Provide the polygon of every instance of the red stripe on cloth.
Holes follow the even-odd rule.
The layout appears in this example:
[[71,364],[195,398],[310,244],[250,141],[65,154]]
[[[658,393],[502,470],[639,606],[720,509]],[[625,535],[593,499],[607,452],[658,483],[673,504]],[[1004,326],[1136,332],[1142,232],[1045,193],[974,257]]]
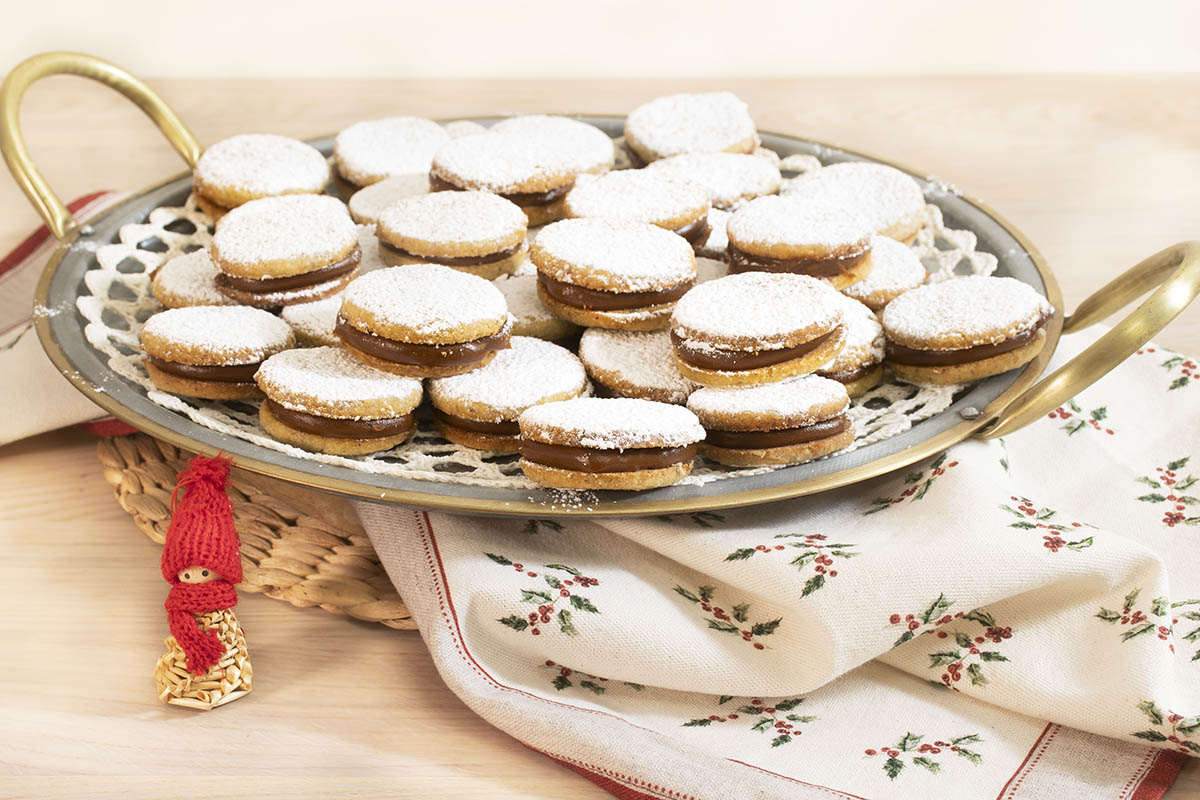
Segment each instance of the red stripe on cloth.
[[82,423],[82,427],[88,432],[99,437],[108,437],[123,436],[137,433],[138,429],[114,417],[108,417],[91,422]]
[[[585,768],[556,757],[535,748],[529,748],[539,753],[546,756],[556,763],[580,775],[621,800],[660,800],[665,795],[659,794],[650,794],[628,786],[608,777],[591,771]],[[672,792],[669,796],[684,797],[681,793]]]
[[[1004,785],[996,799],[1001,800],[1009,793],[1010,785],[1014,792],[1024,779],[1022,774],[1028,765],[1030,770],[1044,752],[1045,748],[1053,738],[1052,728],[1056,734],[1059,727],[1052,723],[1048,723],[1033,744],[1023,760],[1014,773]],[[1017,784],[1013,785],[1015,780]]]
[[1155,758],[1153,763],[1141,781],[1135,788],[1129,800],[1159,800],[1174,782],[1187,758],[1184,754],[1176,752],[1162,751]]
[[[46,226],[42,225],[25,239],[19,245],[0,261],[0,276],[14,268],[31,255],[34,251],[51,237],[51,233]],[[104,190],[78,198],[67,205],[68,210],[74,213],[88,204],[105,195],[111,193],[111,190]]]

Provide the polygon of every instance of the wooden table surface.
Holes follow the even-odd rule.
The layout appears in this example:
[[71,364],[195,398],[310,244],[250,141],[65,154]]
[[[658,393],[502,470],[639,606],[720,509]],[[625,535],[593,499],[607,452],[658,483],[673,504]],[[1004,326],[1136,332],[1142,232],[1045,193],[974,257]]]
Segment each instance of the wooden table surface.
[[[378,797],[607,797],[600,789],[535,754],[477,718],[441,683],[417,633],[393,631],[254,595],[244,595],[238,610],[251,644],[257,681],[253,697],[206,716],[157,704],[150,675],[166,634],[157,549],[115,504],[86,434],[72,429],[0,448],[0,632],[0,797],[158,798],[168,793],[230,798],[268,795]],[[927,171],[989,203],[1028,235],[1043,252],[1062,284],[1068,307],[1135,261],[1177,241],[1200,236],[1200,75],[1151,78],[926,78],[733,81],[151,81],[206,144],[235,133],[263,130],[304,137],[333,131],[353,121],[398,113],[442,117],[524,111],[623,112],[645,99],[671,91],[729,87],[749,102],[761,129],[790,132],[878,154]],[[100,188],[137,189],[183,168],[146,118],[113,93],[73,78],[54,78],[32,89],[23,108],[24,129],[33,154],[54,186],[66,199]],[[14,246],[39,221],[13,183],[0,178],[0,253]],[[1200,354],[1200,308],[1189,309],[1158,338],[1168,346]],[[1200,763],[1191,759],[1168,799],[1200,800]]]

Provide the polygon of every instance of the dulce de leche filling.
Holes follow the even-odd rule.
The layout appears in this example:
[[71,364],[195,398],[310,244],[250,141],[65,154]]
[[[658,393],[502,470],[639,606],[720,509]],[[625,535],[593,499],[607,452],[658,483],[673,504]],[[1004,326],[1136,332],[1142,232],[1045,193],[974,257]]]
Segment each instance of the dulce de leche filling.
[[708,237],[712,230],[708,220],[706,214],[695,221],[673,231],[694,245],[703,243]]
[[221,288],[257,294],[265,294],[283,290],[303,288],[332,280],[348,273],[358,267],[362,257],[361,248],[357,243],[350,254],[344,258],[316,270],[295,275],[276,278],[253,279],[219,273],[215,279],[216,285]]
[[491,422],[472,419],[450,414],[434,408],[433,415],[435,419],[447,425],[462,429],[467,431],[494,435],[515,436],[519,435],[520,429],[517,420],[509,421]]
[[414,259],[428,263],[434,263],[454,267],[464,267],[475,266],[493,263],[503,260],[517,253],[524,242],[519,242],[511,247],[494,253],[477,256],[463,256],[459,257],[445,256],[431,256],[415,254],[380,239],[380,245],[386,249],[401,256]]
[[675,302],[694,286],[694,279],[664,290],[636,292],[612,292],[592,289],[557,280],[538,272],[538,283],[549,296],[565,305],[590,310],[624,310],[646,308]]
[[979,361],[1013,351],[1033,341],[1047,320],[1048,316],[1043,316],[1029,329],[1018,333],[999,342],[958,349],[944,350],[925,350],[909,348],[888,341],[886,345],[886,358],[892,362],[911,366],[949,366]]
[[160,359],[149,355],[144,355],[145,360],[164,373],[182,378],[219,383],[252,383],[261,362],[235,365],[194,365]]
[[404,434],[412,430],[416,421],[411,413],[397,417],[372,420],[330,418],[290,409],[268,398],[264,403],[279,422],[293,429],[319,436],[342,439],[364,439],[389,437]]
[[739,371],[755,369],[771,366],[800,357],[820,347],[831,337],[838,333],[839,327],[831,331],[801,344],[787,348],[744,351],[705,346],[701,348],[678,336],[673,329],[670,334],[672,343],[679,358],[691,365],[704,369],[724,371]]
[[[573,188],[574,180],[563,186],[541,192],[509,193],[500,193],[501,196],[519,206],[543,206],[551,204],[564,197]],[[431,173],[429,178],[431,191],[463,191],[463,187],[458,186],[438,176]]]
[[630,472],[644,470],[665,468],[689,462],[695,457],[696,444],[676,447],[629,448],[622,450],[612,450],[552,444],[524,439],[520,443],[520,455],[527,460],[544,466],[572,471],[590,473]]
[[706,429],[705,443],[712,446],[728,449],[766,449],[813,442],[832,437],[850,429],[851,423],[847,415],[843,414],[833,418],[809,425],[777,430],[747,431],[730,431],[711,429]]
[[819,278],[829,278],[844,274],[862,262],[870,253],[869,246],[841,257],[829,258],[809,258],[781,259],[747,253],[730,243],[727,248],[729,260],[729,272],[732,274],[751,271],[801,274]]
[[397,341],[356,329],[339,316],[335,325],[334,334],[347,344],[369,355],[394,363],[420,367],[443,366],[466,366],[480,362],[491,352],[509,349],[512,325],[510,320],[498,333],[461,343],[443,344],[422,344]]

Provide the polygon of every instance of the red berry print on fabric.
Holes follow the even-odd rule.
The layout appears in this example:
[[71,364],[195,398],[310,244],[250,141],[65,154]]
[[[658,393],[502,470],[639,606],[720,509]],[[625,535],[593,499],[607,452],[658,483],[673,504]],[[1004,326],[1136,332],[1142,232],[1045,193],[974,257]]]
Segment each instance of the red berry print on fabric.
[[1161,507],[1163,514],[1161,522],[1171,529],[1180,524],[1191,526],[1200,525],[1200,497],[1186,493],[1200,480],[1189,472],[1185,477],[1181,473],[1190,461],[1190,457],[1183,457],[1169,462],[1163,466],[1156,467],[1154,475],[1140,476],[1134,480],[1150,487],[1154,490],[1137,497],[1137,501]]
[[[587,673],[576,672],[570,668],[557,664],[551,660],[546,660],[542,667],[555,673],[551,681],[551,685],[560,692],[578,685],[579,689],[584,689],[596,695],[604,695],[608,689],[609,679]],[[644,685],[631,682],[621,682],[622,685],[629,687],[639,692],[645,689]]]
[[1159,351],[1152,347],[1148,347],[1137,351],[1137,355],[1144,355],[1159,358],[1166,355],[1166,359],[1160,362],[1160,365],[1172,379],[1166,388],[1169,391],[1183,388],[1200,379],[1200,368],[1195,361],[1181,354],[1166,350]]
[[871,507],[864,511],[864,515],[877,513],[897,504],[919,500],[923,498],[937,479],[959,464],[958,460],[948,461],[949,455],[947,451],[936,457],[926,469],[916,470],[909,473],[904,477],[904,483],[910,486],[899,494],[893,497],[880,497],[871,501]]
[[750,605],[744,603],[731,606],[728,612],[714,604],[715,589],[711,586],[700,586],[693,592],[680,585],[675,585],[674,591],[689,601],[699,606],[707,618],[708,627],[719,632],[738,635],[757,650],[764,650],[768,646],[757,640],[763,637],[773,635],[781,623],[781,618],[756,622],[749,622]]
[[990,683],[984,672],[984,664],[1010,661],[996,646],[1011,638],[1013,629],[1008,626],[1000,626],[989,612],[977,609],[963,615],[962,622],[975,622],[984,630],[936,630],[935,639],[948,641],[937,651],[929,654],[930,661],[929,669],[943,669],[940,679],[942,684],[958,692],[958,685],[965,675],[973,686],[984,686]]
[[1009,527],[1027,530],[1043,530],[1043,546],[1051,553],[1057,553],[1064,548],[1073,551],[1083,550],[1093,545],[1093,536],[1074,539],[1063,534],[1077,535],[1085,528],[1096,529],[1093,525],[1077,521],[1071,521],[1065,524],[1057,520],[1057,512],[1047,507],[1039,507],[1026,497],[1010,496],[1010,500],[1014,505],[1002,504],[998,507],[1016,516],[1017,520],[1009,524]]
[[1086,412],[1072,399],[1066,403],[1065,407],[1061,406],[1048,414],[1048,418],[1063,420],[1065,424],[1059,427],[1070,436],[1085,430],[1091,430],[1110,436],[1114,435],[1115,431],[1108,427],[1106,421],[1108,414],[1106,406],[1101,406]]
[[921,611],[907,614],[893,613],[889,616],[888,627],[900,627],[904,630],[892,646],[896,647],[911,640],[920,634],[928,632],[957,618],[964,616],[963,611],[952,615],[944,613],[954,605],[954,601],[947,599],[944,594],[940,594],[936,599]]
[[[1190,622],[1200,623],[1200,603],[1200,599],[1190,599],[1170,604],[1172,609],[1187,609],[1182,611],[1172,611],[1172,626],[1179,625],[1183,619]],[[1194,628],[1179,637],[1182,641],[1186,641],[1191,645],[1198,645],[1189,661],[1194,662],[1200,661],[1200,624],[1197,624]],[[1195,606],[1196,608],[1187,608],[1191,606]]]
[[860,554],[848,549],[857,546],[852,543],[828,542],[826,535],[818,534],[785,533],[776,535],[773,539],[789,539],[784,543],[760,544],[735,550],[726,556],[725,561],[742,561],[758,556],[793,555],[789,548],[800,549],[799,553],[794,555],[788,563],[793,566],[803,575],[807,575],[801,594],[807,596],[823,587],[828,579],[835,579],[839,575],[835,559],[847,560]]
[[573,610],[595,614],[600,613],[599,608],[578,591],[599,585],[599,580],[584,575],[576,568],[561,564],[543,564],[545,569],[563,573],[565,578],[549,572],[542,574],[504,556],[492,553],[484,553],[490,560],[502,566],[508,566],[530,578],[541,577],[545,587],[537,586],[520,590],[522,602],[536,605],[536,609],[525,614],[512,614],[496,620],[517,632],[527,632],[536,637],[554,624],[563,634],[572,636],[579,635],[574,623]]
[[[1169,641],[1173,634],[1171,611],[1166,596],[1152,599],[1147,610],[1142,610],[1136,606],[1141,592],[1140,588],[1135,588],[1125,596],[1121,610],[1116,611],[1101,607],[1095,617],[1105,622],[1124,629],[1120,635],[1122,643],[1147,634],[1153,634],[1163,641]],[[1169,649],[1174,653],[1174,644],[1168,644]]]
[[[734,712],[724,716],[713,714],[707,717],[695,718],[683,723],[682,727],[707,727],[713,724],[741,720],[754,721],[749,730],[764,734],[773,734],[770,746],[774,748],[790,743],[803,732],[799,726],[816,721],[820,717],[809,715],[801,715],[791,712],[804,702],[804,697],[777,700],[772,705],[760,698],[753,698],[747,703],[736,708]],[[721,696],[718,705],[723,705],[733,698],[729,696]]]
[[886,745],[876,748],[869,748],[864,751],[864,756],[870,758],[881,756],[885,758],[882,765],[882,770],[893,781],[910,765],[917,766],[935,774],[940,774],[943,762],[937,757],[955,756],[963,758],[975,765],[979,765],[983,759],[981,754],[967,747],[967,745],[984,742],[977,734],[972,734],[926,743],[923,735],[907,732],[896,745]]
[[1132,737],[1158,743],[1168,743],[1179,752],[1194,756],[1200,755],[1200,743],[1195,735],[1200,732],[1200,716],[1185,717],[1172,711],[1163,711],[1152,700],[1145,700],[1136,705],[1148,718],[1153,727],[1131,733]]

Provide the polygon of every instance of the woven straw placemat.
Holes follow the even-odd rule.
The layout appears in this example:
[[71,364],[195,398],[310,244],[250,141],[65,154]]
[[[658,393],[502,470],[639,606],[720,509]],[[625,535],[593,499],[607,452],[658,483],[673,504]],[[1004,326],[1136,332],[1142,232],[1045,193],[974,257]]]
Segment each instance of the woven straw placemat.
[[[408,610],[392,585],[347,500],[235,469],[231,471],[228,490],[241,543],[244,578],[238,589],[283,599],[298,607],[317,607],[399,629],[416,630]],[[106,481],[113,485],[118,502],[146,535],[161,545],[170,521],[169,501],[179,472],[193,455],[142,433],[100,439],[97,448]]]

